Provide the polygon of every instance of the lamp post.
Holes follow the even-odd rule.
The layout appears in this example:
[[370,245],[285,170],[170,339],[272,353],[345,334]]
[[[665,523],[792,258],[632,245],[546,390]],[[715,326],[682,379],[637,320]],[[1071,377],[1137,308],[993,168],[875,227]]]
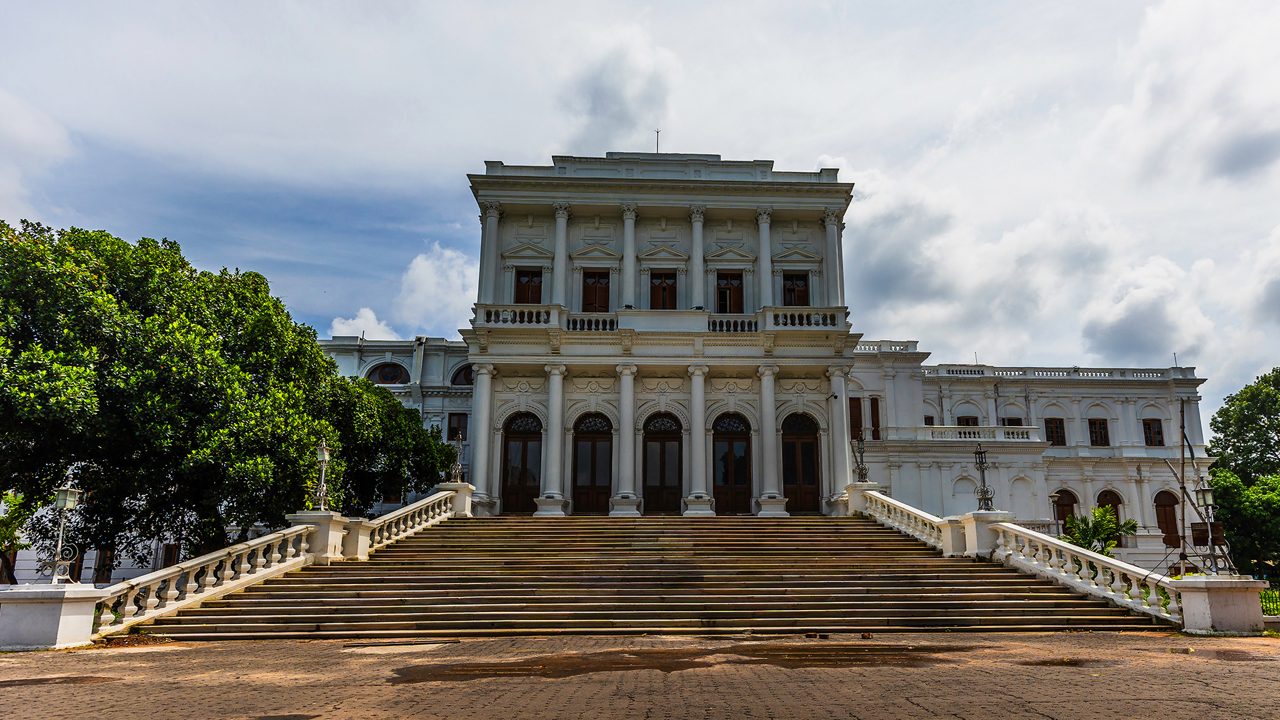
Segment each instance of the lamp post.
[[463,468],[461,460],[463,451],[461,431],[457,431],[454,436],[455,448],[455,461],[452,466],[450,472],[450,481],[454,483],[463,483]]
[[64,535],[66,515],[67,511],[73,510],[78,506],[82,491],[74,487],[69,472],[66,483],[57,490],[55,504],[59,511],[60,520],[54,559],[54,566],[51,580],[51,584],[59,584],[63,582],[79,582],[70,577],[70,567],[78,555],[78,550],[73,544],[64,542]]
[[994,511],[993,498],[994,494],[991,488],[987,485],[985,472],[988,466],[986,458],[987,453],[979,443],[974,451],[975,465],[979,471],[980,479],[980,484],[976,491],[979,511]]
[[859,482],[863,483],[867,482],[868,474],[868,469],[865,463],[865,444],[862,432],[859,432],[855,446],[855,467]]
[[[1194,491],[1195,504],[1203,510],[1204,523],[1192,523],[1193,546],[1207,545],[1209,550],[1209,560],[1210,572],[1214,574],[1236,574],[1223,534],[1221,523],[1214,520],[1214,512],[1216,508],[1213,488],[1201,476]],[[1223,552],[1219,554],[1218,547],[1223,546]]]
[[320,474],[315,493],[315,501],[319,511],[326,512],[327,493],[326,474],[327,467],[330,457],[330,452],[326,440],[322,437],[321,442],[317,449],[317,456],[320,467]]
[[1062,536],[1062,522],[1058,517],[1058,502],[1061,496],[1060,491],[1055,491],[1048,496],[1051,502],[1051,510],[1053,514],[1053,519],[1057,536]]

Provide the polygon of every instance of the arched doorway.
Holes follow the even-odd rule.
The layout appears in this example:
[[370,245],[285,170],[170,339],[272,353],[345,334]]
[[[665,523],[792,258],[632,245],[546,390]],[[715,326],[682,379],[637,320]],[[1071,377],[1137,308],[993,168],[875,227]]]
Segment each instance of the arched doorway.
[[721,515],[740,514],[750,514],[752,509],[752,487],[750,425],[744,417],[735,413],[725,413],[717,418],[713,426],[714,497],[717,513]]
[[681,467],[681,456],[682,428],[678,419],[668,413],[656,413],[648,418],[644,425],[643,488],[644,508],[645,514],[678,514],[681,509],[682,490]]
[[504,426],[503,468],[501,493],[502,509],[503,513],[532,513],[537,509],[535,501],[540,491],[542,436],[542,422],[532,413],[522,412],[510,417]]
[[784,495],[788,500],[788,510],[793,513],[819,513],[821,489],[820,474],[819,428],[817,422],[809,415],[802,413],[793,413],[782,422],[782,466]]
[[1060,524],[1065,531],[1065,525],[1067,518],[1074,516],[1076,512],[1076,508],[1078,504],[1078,498],[1073,492],[1067,489],[1061,489],[1057,491],[1057,496],[1054,507],[1054,516],[1056,521]]
[[[1097,507],[1111,507],[1117,524],[1123,520],[1122,510],[1123,500],[1119,493],[1113,490],[1108,489],[1100,492],[1096,499]],[[1118,534],[1110,538],[1123,547],[1123,538]]]
[[1162,533],[1165,546],[1169,548],[1176,548],[1181,546],[1181,533],[1178,518],[1178,510],[1179,500],[1176,494],[1167,490],[1162,490],[1156,494],[1154,501],[1157,524]]
[[599,413],[588,413],[579,418],[574,427],[573,482],[572,497],[574,514],[606,514],[609,510],[609,501],[612,489],[612,425],[607,417]]

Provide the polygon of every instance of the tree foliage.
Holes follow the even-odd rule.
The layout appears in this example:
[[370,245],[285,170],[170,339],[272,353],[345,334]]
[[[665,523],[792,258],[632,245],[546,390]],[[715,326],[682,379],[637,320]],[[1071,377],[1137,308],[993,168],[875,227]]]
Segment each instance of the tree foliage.
[[1111,558],[1112,552],[1122,536],[1137,534],[1138,528],[1136,521],[1131,519],[1120,522],[1113,507],[1104,505],[1094,508],[1088,516],[1071,516],[1066,519],[1063,539],[1073,544]]
[[1213,416],[1210,425],[1215,436],[1209,448],[1210,454],[1216,457],[1215,467],[1228,470],[1247,485],[1252,485],[1256,479],[1263,476],[1280,474],[1280,368],[1275,368],[1239,391],[1226,397],[1222,406]]
[[[145,239],[133,244],[101,231],[52,229],[25,221],[19,229],[0,222],[0,472],[6,484],[26,497],[48,497],[73,466],[76,483],[87,492],[85,504],[71,516],[70,530],[80,546],[116,548],[116,556],[147,557],[152,538],[180,541],[188,555],[222,546],[227,540],[227,527],[283,526],[285,514],[303,508],[319,476],[315,448],[323,437],[334,451],[327,478],[331,505],[347,510],[364,510],[378,494],[393,495],[434,483],[452,453],[384,389],[338,377],[310,327],[296,323],[259,273],[237,271],[201,272],[189,264],[174,241]],[[38,540],[48,535],[50,513],[42,513],[29,527]]]
[[1280,564],[1280,475],[1257,476],[1250,485],[1230,470],[1216,467],[1210,472],[1216,506],[1215,519],[1222,522],[1233,560],[1241,573],[1274,577]]

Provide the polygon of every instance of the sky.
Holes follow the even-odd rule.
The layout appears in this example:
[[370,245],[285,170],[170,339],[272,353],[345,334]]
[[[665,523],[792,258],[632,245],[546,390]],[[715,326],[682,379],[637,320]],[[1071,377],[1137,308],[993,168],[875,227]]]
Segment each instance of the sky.
[[780,171],[836,167],[855,188],[845,230],[847,295],[855,329],[869,339],[919,339],[933,362],[1160,367],[1193,365],[1204,378],[1204,419],[1231,393],[1280,361],[1280,2],[748,2],[296,2],[34,3],[0,0],[0,219],[104,229],[127,239],[169,237],[200,267],[261,271],[297,318],[327,335],[365,333],[367,337],[455,336],[471,317],[480,230],[465,174],[483,171],[484,160],[548,165],[552,154],[599,155],[611,150],[650,150],[659,127],[664,151],[720,154],[727,159],[772,159]]

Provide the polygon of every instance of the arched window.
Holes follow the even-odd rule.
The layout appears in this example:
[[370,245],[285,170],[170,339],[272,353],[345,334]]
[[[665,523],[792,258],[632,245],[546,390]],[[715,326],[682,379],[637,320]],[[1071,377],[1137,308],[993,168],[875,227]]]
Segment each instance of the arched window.
[[367,375],[367,379],[378,385],[407,384],[410,382],[410,375],[408,370],[402,365],[395,363],[382,363],[372,368]]
[[1154,501],[1157,524],[1162,533],[1165,546],[1171,548],[1180,547],[1181,533],[1178,518],[1178,510],[1179,500],[1176,494],[1167,490],[1162,490],[1156,494]]
[[749,434],[750,430],[749,422],[741,415],[734,413],[725,413],[718,417],[713,426],[713,432],[718,433],[738,433]]
[[1054,508],[1055,514],[1055,519],[1060,523],[1065,523],[1066,519],[1075,515],[1078,502],[1077,496],[1070,490],[1064,488],[1058,490]]
[[474,385],[474,373],[471,365],[467,364],[462,366],[455,371],[451,379],[451,385],[458,386],[469,386]]
[[1118,522],[1123,519],[1122,512],[1123,498],[1115,491],[1110,489],[1101,491],[1097,497],[1097,505],[1100,507],[1111,507]]

